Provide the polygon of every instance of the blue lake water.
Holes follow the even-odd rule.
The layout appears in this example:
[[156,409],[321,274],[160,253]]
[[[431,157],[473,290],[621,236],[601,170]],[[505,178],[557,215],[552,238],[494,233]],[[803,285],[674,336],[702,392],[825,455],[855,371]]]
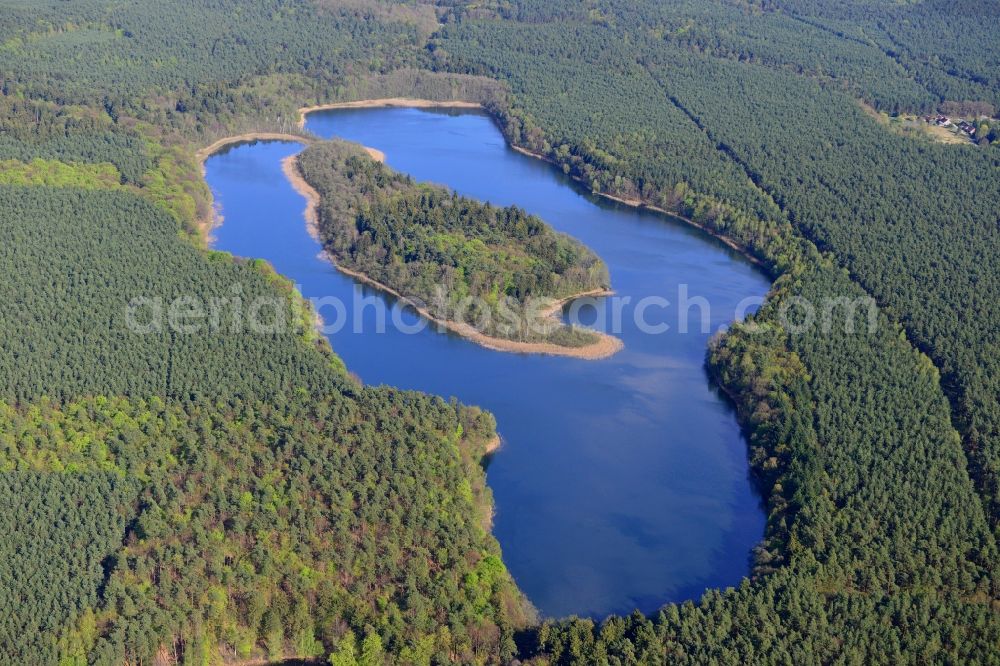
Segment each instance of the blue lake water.
[[[769,286],[767,278],[737,253],[682,222],[600,201],[582,192],[552,166],[510,150],[490,119],[480,114],[408,109],[363,109],[311,114],[306,127],[322,137],[340,136],[385,151],[388,164],[419,179],[444,184],[466,195],[501,205],[516,204],[593,248],[609,266],[613,289],[633,301],[621,308],[623,351],[608,360],[596,361],[495,352],[429,327],[417,334],[405,334],[392,324],[393,315],[409,326],[416,320],[391,300],[361,289],[319,257],[320,246],[308,235],[302,216],[304,201],[285,180],[279,162],[302,148],[290,143],[260,143],[233,148],[208,160],[206,176],[224,216],[213,246],[241,256],[264,258],[298,284],[305,297],[336,297],[348,304],[343,329],[330,335],[331,346],[363,381],[452,396],[494,412],[504,443],[486,471],[496,504],[495,533],[514,579],[544,616],[602,616],[612,612],[653,611],[665,602],[696,598],[706,589],[737,584],[748,571],[750,550],[763,534],[764,513],[748,477],[746,446],[730,406],[710,384],[703,365],[709,334],[733,320],[743,299],[763,297]],[[690,305],[688,333],[680,332],[679,288],[709,304],[709,331],[702,331],[700,307]],[[642,332],[635,322],[635,304],[645,297],[660,297],[644,310],[647,323],[670,325],[665,333]],[[385,333],[375,332],[379,308],[389,308]],[[352,305],[359,294],[370,300],[358,314]],[[330,307],[321,310],[329,324],[339,317]],[[604,300],[602,314],[611,323],[612,305]],[[598,314],[592,307],[583,319],[596,322]]]

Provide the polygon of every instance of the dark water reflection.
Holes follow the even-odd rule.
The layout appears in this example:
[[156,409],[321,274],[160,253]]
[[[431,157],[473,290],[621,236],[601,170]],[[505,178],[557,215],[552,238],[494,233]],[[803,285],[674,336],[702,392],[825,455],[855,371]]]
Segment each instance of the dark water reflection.
[[[591,199],[548,165],[511,151],[487,117],[476,114],[400,109],[369,109],[312,114],[307,127],[321,136],[341,136],[385,151],[390,165],[417,178],[445,184],[466,195],[501,205],[517,204],[586,243],[607,262],[618,296],[666,298],[672,305],[647,309],[648,321],[672,325],[667,334],[647,335],[636,327],[631,306],[624,309],[622,337],[627,348],[611,359],[594,361],[497,353],[432,329],[408,336],[390,326],[384,334],[372,333],[377,307],[367,307],[362,316],[367,333],[356,333],[353,314],[342,331],[330,336],[334,349],[362,380],[452,396],[493,411],[505,442],[487,471],[497,506],[495,532],[514,578],[544,615],[604,615],[610,612],[652,611],[665,602],[697,597],[707,588],[737,584],[747,571],[749,551],[762,535],[764,514],[748,479],[746,451],[732,410],[709,384],[703,365],[708,333],[700,331],[698,307],[691,309],[691,333],[678,332],[678,289],[685,284],[690,298],[703,297],[710,305],[711,331],[731,321],[742,298],[763,296],[769,281],[735,252],[682,223]],[[316,256],[319,250],[302,223],[303,202],[280,173],[280,160],[301,148],[291,144],[266,143],[238,147],[207,162],[207,178],[225,215],[214,246],[244,256],[263,257],[299,284],[306,297],[337,296],[349,304],[356,286]]]

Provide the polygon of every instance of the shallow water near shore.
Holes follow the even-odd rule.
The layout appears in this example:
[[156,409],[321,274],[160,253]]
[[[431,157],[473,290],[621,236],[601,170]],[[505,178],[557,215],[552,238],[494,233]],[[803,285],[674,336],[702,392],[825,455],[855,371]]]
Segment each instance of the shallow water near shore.
[[[731,407],[709,381],[703,363],[710,333],[733,320],[743,299],[765,295],[769,280],[736,252],[684,222],[598,200],[582,192],[552,166],[510,150],[489,118],[479,113],[415,109],[352,109],[309,114],[306,128],[324,137],[339,136],[383,151],[390,167],[499,205],[516,204],[590,246],[608,265],[616,295],[633,299],[621,309],[623,352],[599,361],[495,352],[429,326],[411,335],[392,325],[393,315],[409,327],[417,317],[377,292],[361,288],[318,256],[321,248],[307,233],[302,214],[305,204],[282,174],[280,160],[301,150],[295,143],[260,143],[235,147],[208,159],[205,172],[225,221],[213,231],[214,247],[242,256],[264,258],[299,285],[305,297],[337,297],[347,304],[346,325],[330,337],[333,348],[364,382],[427,391],[481,406],[495,413],[503,443],[486,472],[496,503],[495,533],[512,576],[544,616],[602,616],[612,612],[653,611],[665,602],[697,598],[705,589],[737,584],[748,573],[750,550],[763,534],[764,514],[748,477],[746,446]],[[689,333],[680,333],[679,288],[710,305],[709,331],[702,331],[698,304],[689,308]],[[669,331],[653,334],[639,330],[634,305],[644,297],[658,297],[643,313],[649,325],[668,324]],[[601,314],[584,311],[584,321],[613,318],[611,299],[600,302]],[[376,333],[379,305],[389,308],[385,333]],[[354,312],[355,290],[367,298],[360,313]],[[322,310],[329,321],[336,313]]]

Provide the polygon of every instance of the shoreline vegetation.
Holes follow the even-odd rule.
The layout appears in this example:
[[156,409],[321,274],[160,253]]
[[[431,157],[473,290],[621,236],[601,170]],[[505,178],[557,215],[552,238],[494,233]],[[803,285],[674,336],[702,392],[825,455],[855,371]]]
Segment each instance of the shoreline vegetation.
[[555,231],[541,220],[514,206],[500,208],[460,196],[444,187],[419,182],[371,160],[356,144],[341,140],[315,142],[298,155],[294,167],[319,194],[315,220],[325,252],[343,269],[411,305],[424,319],[490,349],[520,353],[567,355],[590,360],[604,358],[624,348],[622,342],[607,334],[562,323],[556,314],[562,305],[585,296],[602,296],[611,293],[607,268],[596,254],[569,235]]
[[[259,141],[277,141],[307,144],[310,138],[286,133],[261,131],[263,132],[249,132],[220,138],[209,145],[197,150],[195,154],[196,159],[201,168],[203,179],[206,175],[205,166],[207,160],[227,148]],[[204,245],[208,247],[212,243],[211,231],[223,223],[223,217],[218,207],[213,201],[210,214],[199,216],[195,221],[195,227]]]
[[498,451],[502,445],[502,438],[499,434],[495,434],[486,444],[483,451],[483,458],[488,458]]
[[[11,663],[106,665],[300,659],[307,663],[504,664],[676,663],[968,663],[1000,660],[1000,338],[999,179],[993,178],[1000,146],[961,149],[881,125],[857,108],[860,99],[881,113],[989,117],[1000,103],[995,13],[943,2],[755,2],[750,22],[744,3],[405,2],[350,0],[141,3],[11,1],[0,17],[4,37],[0,153],[13,161],[3,185],[6,281],[21,314],[5,321],[4,414],[3,516],[0,660]],[[661,206],[685,222],[743,247],[776,279],[759,311],[710,342],[706,364],[720,387],[734,396],[768,523],[739,585],[705,588],[685,576],[670,588],[690,592],[647,612],[617,613],[660,598],[652,586],[582,618],[539,618],[518,590],[476,506],[491,495],[475,459],[496,431],[493,416],[425,393],[349,384],[294,335],[135,335],[119,323],[122,301],[133,295],[227,300],[236,275],[248,299],[288,291],[263,262],[242,262],[202,251],[214,214],[195,151],[226,134],[265,130],[295,135],[300,104],[403,97],[474,100],[500,125],[508,146],[540,152],[588,192],[635,207]],[[788,306],[831,298],[848,304],[867,299],[880,307],[877,326],[787,326]],[[614,569],[592,586],[601,594],[623,593]],[[642,541],[628,518],[608,512],[628,539]],[[675,568],[670,557],[634,561],[638,568]],[[551,553],[528,553],[533,567]]]
[[[299,118],[297,125],[300,130],[304,130],[308,114],[315,112],[345,109],[381,108],[448,108],[487,111],[494,122],[499,121],[482,103],[465,100],[436,101],[431,99],[402,97],[388,97],[366,99],[347,102],[338,102],[305,106],[298,109]],[[770,272],[765,262],[745,247],[728,236],[685,216],[640,199],[626,198],[598,190],[590,190],[591,194],[629,207],[648,211],[679,220],[708,234],[739,254],[756,266]],[[547,156],[516,144],[505,134],[505,142],[510,148],[519,153],[545,162],[555,166],[559,166],[556,162]],[[569,178],[587,190],[587,183],[577,176],[569,174]],[[385,161],[374,156],[378,161]]]
[[206,161],[211,157],[229,147],[259,141],[280,141],[307,144],[311,141],[309,137],[279,132],[263,132],[251,132],[224,137],[201,149],[196,152],[196,158],[203,168]]
[[[469,324],[438,318],[409,298],[404,296],[396,290],[361,273],[344,267],[336,263],[325,251],[323,256],[341,272],[361,282],[386,293],[411,307],[426,320],[448,331],[488,349],[504,352],[572,357],[587,360],[599,360],[611,357],[624,348],[624,344],[620,339],[613,336],[588,329],[588,333],[592,333],[598,337],[598,341],[579,347],[566,347],[552,343],[536,342],[520,342],[489,336],[479,331]],[[554,319],[563,306],[579,298],[612,296],[615,292],[608,290],[593,290],[572,295],[557,301],[544,311],[543,316]]]
[[392,97],[390,98],[377,98],[346,102],[340,102],[321,104],[302,107],[298,109],[298,128],[304,130],[307,117],[310,113],[322,111],[345,109],[380,108],[449,108],[477,110],[483,110],[483,104],[462,100],[436,101],[428,99],[401,97]]
[[[746,248],[733,239],[715,230],[692,219],[650,203],[642,199],[621,197],[598,190],[590,190],[592,195],[633,208],[653,212],[666,217],[674,218],[708,234],[742,256],[754,265],[767,271],[767,265]],[[514,144],[508,140],[507,145],[513,150],[523,155],[543,161],[554,166],[560,166],[556,162],[545,155]],[[570,179],[584,187],[586,183],[580,178],[571,174],[567,174]]]
[[[313,141],[313,137],[296,135],[287,133],[261,131],[263,132],[251,132],[224,137],[203,148],[196,151],[196,158],[202,169],[203,177],[205,173],[205,164],[207,160],[227,148],[259,141],[270,141],[296,143],[307,146]],[[210,232],[222,222],[222,216],[214,205],[210,218],[199,218],[196,222],[196,226],[206,244],[210,243]],[[384,163],[386,158],[384,151],[366,146],[361,147],[377,162]],[[282,162],[285,175],[292,179],[290,173]]]
[[[513,341],[486,335],[467,324],[438,318],[390,287],[359,272],[342,267],[324,251],[324,257],[338,270],[367,285],[387,293],[411,306],[427,321],[489,349],[505,352],[565,356],[589,360],[600,360],[612,356],[625,347],[617,337],[587,329],[598,338],[594,343],[579,347],[568,347],[551,343]],[[462,100],[438,101],[420,98],[392,97],[311,105],[298,108],[298,129],[304,130],[308,114],[316,112],[343,109],[386,108],[447,108],[485,110],[483,104]],[[710,235],[758,267],[767,270],[767,265],[757,256],[733,239],[692,219],[639,199],[623,198],[603,191],[590,191],[593,195],[632,208],[649,211],[679,220]],[[310,235],[319,242],[318,216],[319,194],[302,176],[298,164],[299,153],[282,160],[282,171],[295,191],[306,199],[307,205],[303,214]],[[229,146],[258,141],[283,141],[299,143],[307,147],[315,141],[315,137],[277,132],[249,132],[222,138],[197,151],[196,156],[203,169],[206,160]],[[613,291],[593,290],[575,294],[555,302],[544,314],[554,318],[564,305],[578,298],[608,296],[613,295]],[[555,165],[553,160],[542,154],[517,145],[507,138],[506,143],[513,151]],[[208,243],[210,231],[223,219],[214,207],[212,219],[199,222],[199,228]],[[385,152],[366,146],[361,147],[378,163],[385,163]],[[582,186],[586,185],[580,178],[570,175],[571,179]]]
[[[588,329],[587,333],[593,333],[597,338],[596,342],[579,347],[566,347],[552,343],[538,342],[520,342],[486,335],[468,324],[439,318],[395,289],[374,279],[363,273],[344,267],[324,250],[321,255],[339,271],[358,281],[388,294],[413,308],[424,319],[439,327],[491,350],[518,353],[566,356],[588,360],[598,360],[610,357],[625,347],[624,343],[616,337]],[[321,199],[319,192],[305,180],[298,165],[298,155],[292,155],[282,161],[282,169],[295,191],[305,198],[307,203],[304,214],[308,231],[313,238],[322,243],[319,231],[319,206]],[[542,312],[542,317],[554,319],[565,304],[582,297],[601,297],[613,295],[614,291],[598,289],[585,291],[557,300]]]

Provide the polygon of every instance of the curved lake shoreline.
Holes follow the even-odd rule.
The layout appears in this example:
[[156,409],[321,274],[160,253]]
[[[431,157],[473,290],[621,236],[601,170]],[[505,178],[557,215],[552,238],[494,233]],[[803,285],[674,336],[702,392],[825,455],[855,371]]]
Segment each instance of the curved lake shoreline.
[[[390,286],[380,282],[361,272],[345,267],[324,251],[327,260],[339,271],[359,281],[381,290],[408,304],[426,320],[491,350],[516,353],[558,355],[589,360],[596,360],[606,358],[620,351],[625,344],[616,337],[598,331],[590,331],[598,338],[595,342],[577,347],[569,347],[548,343],[516,341],[487,335],[466,323],[439,318],[427,309]],[[320,243],[318,208],[321,196],[303,177],[298,166],[298,154],[282,159],[282,170],[294,189],[307,200],[304,215],[309,233]],[[553,303],[541,313],[542,317],[557,320],[557,314],[567,304],[582,297],[604,297],[614,295],[612,290],[589,290],[558,299],[553,299]],[[373,150],[366,148],[371,156]]]
[[[439,101],[417,98],[379,98],[346,102],[327,103],[298,108],[297,128],[305,131],[308,114],[320,112],[353,109],[402,108],[435,109],[484,110],[482,104],[461,100]],[[652,204],[642,199],[628,199],[600,191],[591,191],[591,195],[634,208],[647,210],[682,221],[708,234],[742,255],[751,263],[766,268],[759,258],[746,248],[725,234],[677,213]],[[197,158],[202,165],[213,155],[226,148],[243,143],[258,141],[283,141],[308,144],[311,138],[307,135],[300,136],[286,133],[261,131],[225,137],[197,151]],[[545,155],[508,142],[510,148],[519,153],[558,167],[558,164]],[[384,163],[386,159],[385,151],[362,145],[363,149],[375,160]],[[586,184],[580,178],[569,176],[574,181],[582,187]],[[211,224],[198,223],[206,233],[210,230]]]
[[[690,218],[649,203],[642,199],[628,199],[601,191],[591,191],[591,195],[636,209],[647,210],[674,219],[679,220],[706,233],[742,255],[745,259],[758,266],[766,268],[764,264],[757,256],[725,234],[719,232]],[[544,155],[511,143],[509,145],[511,149],[523,155],[537,159],[554,166],[560,166],[555,161]],[[586,186],[584,181],[576,177],[567,176],[582,187]]]
[[482,110],[482,104],[461,100],[438,101],[419,98],[395,97],[393,98],[378,98],[345,102],[326,103],[298,108],[299,119],[298,124],[299,129],[305,129],[308,114],[317,112],[350,109],[383,108],[405,108]]
[[[448,395],[495,413],[505,446],[492,456],[487,477],[497,505],[494,532],[503,547],[505,562],[526,594],[545,616],[576,614],[595,617],[639,609],[650,613],[663,603],[698,597],[705,589],[737,584],[749,569],[749,552],[763,534],[764,514],[748,476],[746,445],[729,402],[709,385],[703,362],[709,333],[641,335],[626,321],[623,351],[608,359],[586,363],[556,356],[498,354],[437,330],[407,335],[391,327],[383,334],[356,334],[350,327],[367,330],[380,308],[407,321],[418,316],[392,297],[368,291],[316,256],[320,249],[302,225],[302,201],[282,172],[279,164],[299,151],[298,145],[262,143],[234,148],[207,162],[208,180],[227,216],[216,247],[242,256],[261,256],[300,285],[304,296],[374,299],[341,330],[327,336],[350,370],[367,382]],[[463,195],[501,205],[518,204],[593,248],[609,265],[617,292],[625,298],[667,294],[685,282],[712,302],[711,330],[731,322],[737,294],[763,297],[769,286],[766,278],[735,253],[678,220],[591,200],[548,165],[512,151],[485,115],[376,108],[310,115],[309,129],[322,136],[335,135],[386,151],[393,167],[418,179],[445,184]]]
[[309,142],[309,137],[285,133],[275,132],[250,132],[241,134],[223,137],[196,152],[196,157],[203,168],[207,160],[216,154],[226,149],[242,144],[260,141],[276,141],[305,144]]
[[[298,108],[299,119],[297,125],[300,130],[306,130],[307,115],[318,112],[352,109],[404,108],[433,109],[485,110],[482,104],[463,100],[438,101],[419,98],[394,97],[396,98],[377,98],[347,102],[326,103]],[[658,206],[640,198],[628,199],[601,191],[591,191],[592,195],[631,207],[648,210],[680,220],[710,235],[741,254],[753,264],[766,268],[762,261],[749,250],[723,233],[682,215]],[[512,150],[558,167],[558,164],[547,156],[510,142],[507,144]],[[377,150],[381,157],[374,155],[371,148],[365,147],[378,161],[385,161],[385,154]],[[585,188],[586,183],[578,177],[570,176],[573,181]],[[490,114],[495,123],[496,119]]]

